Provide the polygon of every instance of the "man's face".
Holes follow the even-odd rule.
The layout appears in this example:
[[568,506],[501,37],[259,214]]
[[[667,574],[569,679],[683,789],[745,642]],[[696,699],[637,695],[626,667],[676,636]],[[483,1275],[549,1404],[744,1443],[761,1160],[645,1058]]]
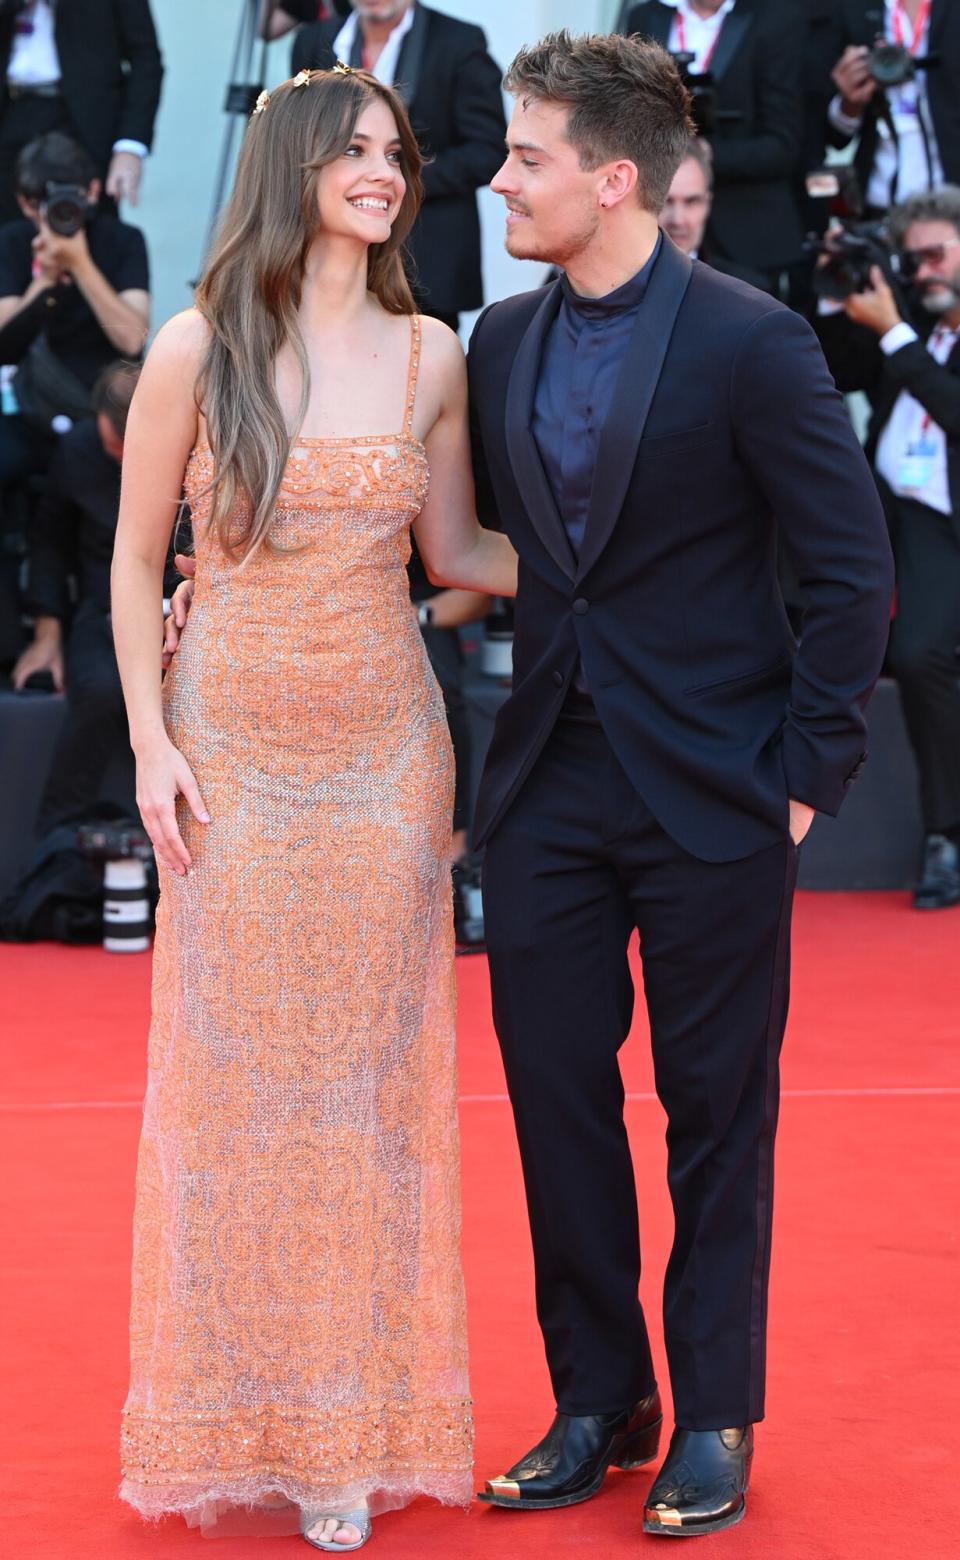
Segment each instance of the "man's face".
[[380,23],[396,22],[400,20],[412,4],[414,0],[353,0],[353,9],[361,20]]
[[698,252],[702,246],[704,232],[711,208],[711,195],[704,169],[694,157],[686,157],[674,177],[659,218],[660,224],[675,244],[687,254]]
[[577,152],[566,138],[568,107],[552,103],[517,99],[507,132],[508,156],[491,183],[491,189],[505,197],[507,208],[506,249],[514,258],[546,261],[564,267],[588,245],[598,230],[600,218],[597,193],[602,180],[601,170],[585,171],[580,166]]
[[921,306],[932,315],[940,316],[960,306],[960,234],[955,226],[946,220],[915,222],[907,230],[902,248],[910,258],[914,269],[913,290]]

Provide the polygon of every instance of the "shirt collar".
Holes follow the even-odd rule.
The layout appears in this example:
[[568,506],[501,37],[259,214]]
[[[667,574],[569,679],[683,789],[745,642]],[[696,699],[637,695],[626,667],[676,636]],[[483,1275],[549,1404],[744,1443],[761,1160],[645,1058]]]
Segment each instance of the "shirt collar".
[[641,270],[618,288],[607,294],[597,298],[584,297],[575,293],[565,274],[561,274],[560,282],[565,302],[574,314],[584,319],[600,321],[638,309],[646,290],[652,270],[662,248],[662,234],[658,234],[656,245],[650,257]]
[[[385,85],[393,85],[400,47],[404,38],[413,27],[417,6],[414,2],[390,33],[372,74]],[[353,50],[359,24],[357,13],[352,10],[334,40],[332,47],[335,58],[348,61]]]
[[706,24],[723,20],[735,7],[736,0],[726,0],[713,17],[702,17],[691,11],[688,0],[663,0],[663,2],[672,8],[683,12],[685,16],[697,23]]

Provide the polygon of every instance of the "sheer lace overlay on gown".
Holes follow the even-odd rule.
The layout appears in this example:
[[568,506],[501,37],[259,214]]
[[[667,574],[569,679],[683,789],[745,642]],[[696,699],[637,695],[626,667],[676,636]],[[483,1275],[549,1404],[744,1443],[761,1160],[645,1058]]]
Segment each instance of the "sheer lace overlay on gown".
[[205,528],[212,457],[204,444],[192,453],[184,479],[194,518],[198,575],[193,610],[163,692],[167,729],[192,766],[213,821],[205,830],[178,803],[178,819],[195,864],[184,879],[163,871],[156,943],[148,1082],[138,1166],[131,1332],[131,1387],[123,1418],[123,1497],[147,1517],[174,1511],[196,1521],[229,1504],[268,1508],[279,1501],[345,1510],[367,1499],[375,1513],[424,1493],[457,1504],[471,1498],[471,1442],[460,1245],[450,865],[453,770],[443,706],[408,599],[409,528],[427,496],[427,453],[411,432],[420,336],[415,317],[403,431],[387,437],[299,440],[277,504],[275,540],[287,553],[263,553],[239,571]]

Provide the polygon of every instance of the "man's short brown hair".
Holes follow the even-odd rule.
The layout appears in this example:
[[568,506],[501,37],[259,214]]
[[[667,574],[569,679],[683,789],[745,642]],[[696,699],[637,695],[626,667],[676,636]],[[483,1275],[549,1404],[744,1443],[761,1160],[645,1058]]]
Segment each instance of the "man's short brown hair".
[[123,360],[119,360],[105,366],[95,382],[92,391],[92,401],[95,414],[106,416],[114,431],[121,440],[125,437],[127,419],[134,392],[140,377],[141,365]]
[[693,127],[689,114],[690,98],[672,58],[660,45],[636,36],[604,35],[573,36],[565,29],[548,35],[534,46],[520,50],[503,79],[506,91],[517,97],[569,106],[567,137],[577,152],[581,168],[589,170],[621,157],[634,163],[638,170],[638,192],[641,205],[650,212],[660,213],[675,172],[687,151]]

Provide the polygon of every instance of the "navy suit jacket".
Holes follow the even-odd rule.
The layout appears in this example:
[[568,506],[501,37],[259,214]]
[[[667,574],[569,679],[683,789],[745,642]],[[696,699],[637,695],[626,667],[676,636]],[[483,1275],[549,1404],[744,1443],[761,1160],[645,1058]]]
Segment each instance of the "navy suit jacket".
[[[512,694],[499,713],[479,795],[475,826],[478,844],[490,834],[517,793],[554,725],[580,656],[604,730],[626,772],[665,830],[693,855],[708,861],[735,860],[784,839],[791,796],[833,815],[865,758],[864,708],[884,658],[893,581],[891,552],[877,490],[813,332],[805,321],[763,293],[685,257],[665,238],[624,360],[613,409],[603,430],[583,549],[575,562],[530,430],[531,410],[544,338],[560,304],[560,283],[492,305],[477,320],[469,355],[472,437],[480,519],[505,528],[520,554]],[[785,615],[776,569],[778,525],[784,529],[808,603],[802,642],[798,650]]]

